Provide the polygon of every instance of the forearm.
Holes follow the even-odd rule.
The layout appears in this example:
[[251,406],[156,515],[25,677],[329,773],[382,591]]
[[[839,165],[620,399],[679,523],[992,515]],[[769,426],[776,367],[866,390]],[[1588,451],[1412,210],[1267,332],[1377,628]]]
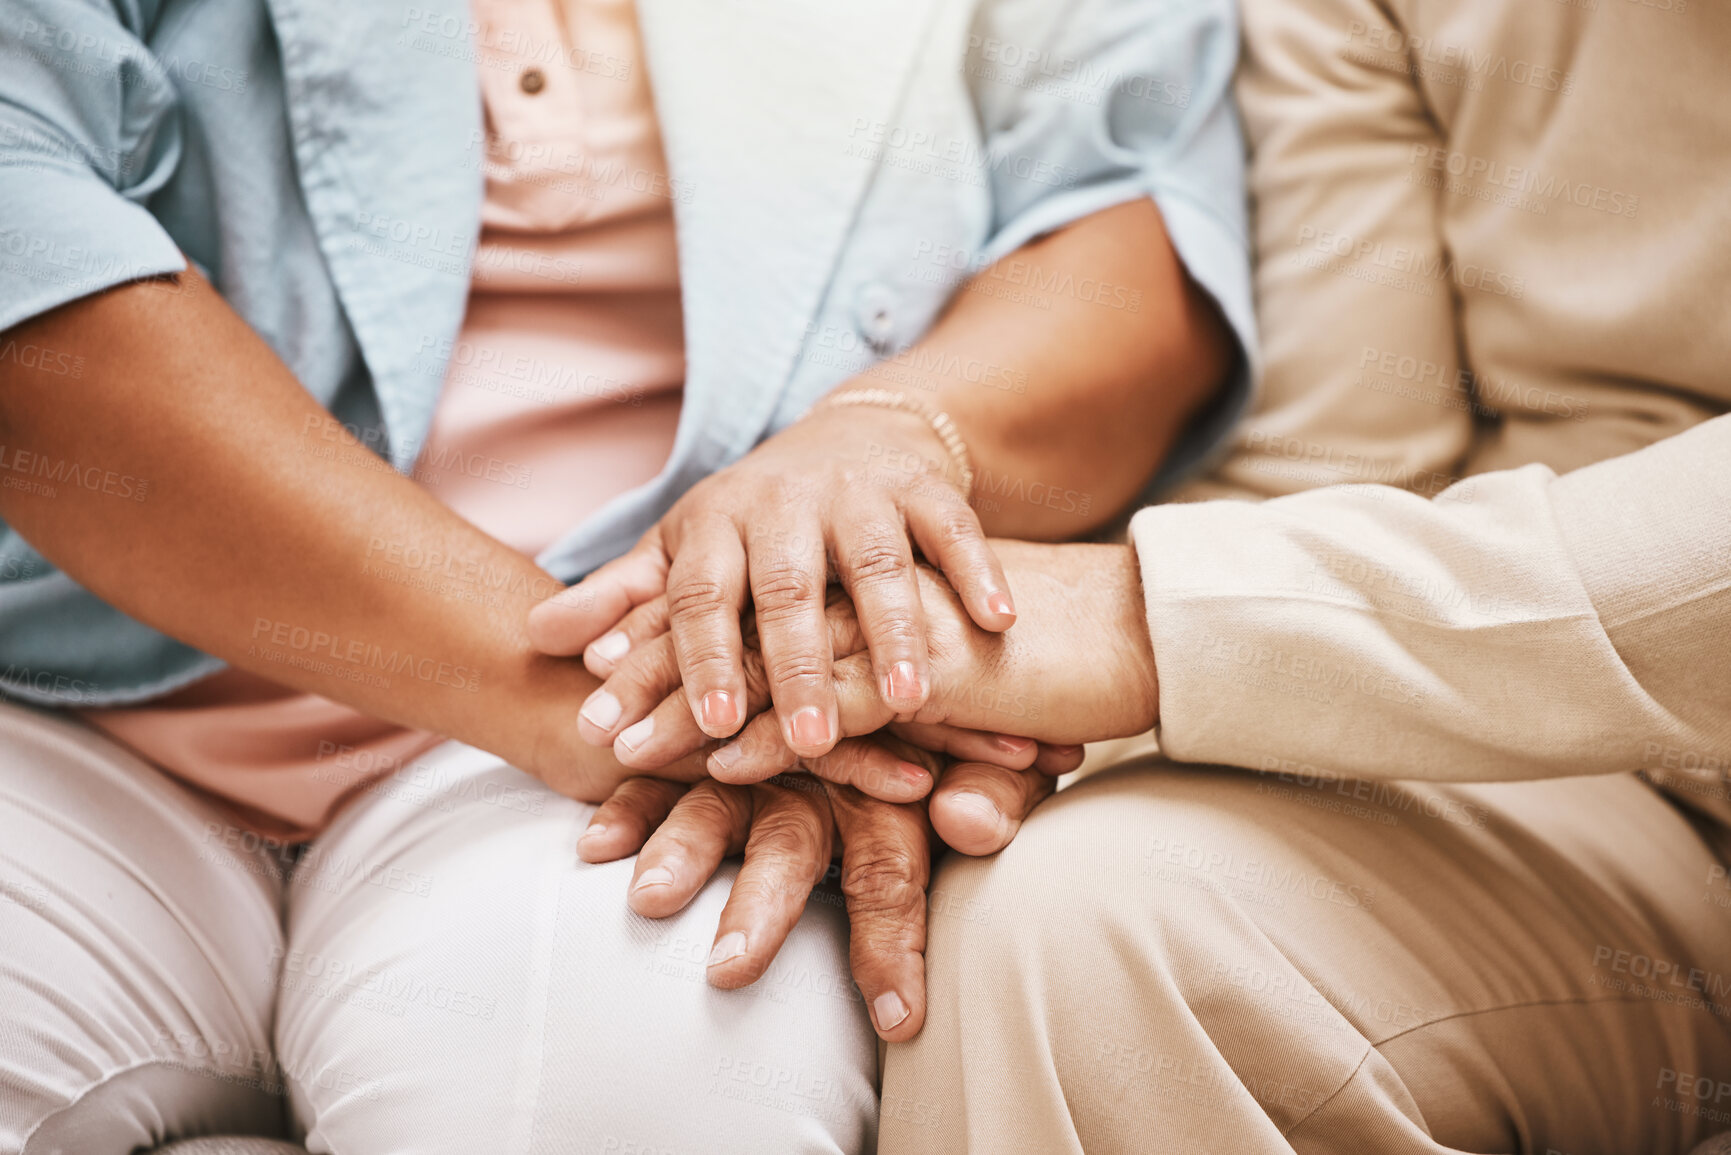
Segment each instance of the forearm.
[[[0,515],[39,551],[96,595],[159,630],[229,662],[387,719],[440,732],[497,753],[570,794],[605,795],[613,759],[576,740],[575,709],[596,682],[578,663],[537,655],[527,642],[524,621],[529,607],[559,584],[527,558],[468,524],[346,435],[260,340],[207,285],[193,279],[195,291],[175,293],[145,282],[87,298],[15,328],[10,338],[78,352],[85,368],[72,394],[65,379],[7,363],[0,366],[0,428],[7,451],[90,467],[143,483],[144,500],[130,500],[75,484],[44,492],[0,489]],[[424,570],[403,569],[403,557],[452,559]]]
[[1159,662],[1161,747],[1173,759],[1369,778],[1516,780],[1651,768],[1709,771],[1707,788],[1723,799],[1722,772],[1731,761],[1731,701],[1725,693],[1724,656],[1731,633],[1731,522],[1731,417],[1722,417],[1632,454],[1599,462],[1559,477],[1539,465],[1475,475],[1430,500],[1392,487],[1333,486],[1259,503],[1225,501],[1164,505],[1140,512],[1132,526],[1143,573],[1152,648]]
[[[1230,332],[1210,299],[1187,277],[1152,201],[1144,199],[1104,210],[1030,244],[968,280],[931,333],[892,363],[898,381],[915,380],[915,397],[953,417],[977,468],[975,507],[988,534],[1046,541],[1074,537],[1108,522],[1143,490],[1186,422],[1229,371],[1235,353]],[[883,384],[870,369],[853,383]]]

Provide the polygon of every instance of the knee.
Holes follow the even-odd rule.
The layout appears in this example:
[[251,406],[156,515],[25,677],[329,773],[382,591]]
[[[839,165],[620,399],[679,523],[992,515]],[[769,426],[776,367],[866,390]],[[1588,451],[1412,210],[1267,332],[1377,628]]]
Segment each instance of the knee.
[[[1244,960],[1269,913],[1257,905],[1253,888],[1232,884],[1232,876],[1269,849],[1233,804],[1233,782],[1200,783],[1156,770],[1132,768],[1101,774],[1055,796],[1031,814],[1012,843],[995,856],[980,859],[951,854],[934,875],[929,912],[931,956],[956,955],[957,965],[932,969],[961,984],[1078,984],[1077,989],[1095,989],[1104,972],[1130,965],[1139,971],[1138,985],[1149,991],[1191,992]],[[1135,945],[1133,964],[1126,948]]]
[[640,918],[624,904],[632,863],[583,866],[572,852],[587,809],[550,797],[540,813],[491,822],[465,811],[422,808],[401,820],[363,815],[343,826],[321,862],[340,854],[375,871],[394,865],[432,880],[422,893],[367,886],[303,896],[292,923],[278,1023],[279,1048],[309,1147],[360,1155],[407,1146],[433,1155],[495,1148],[501,1134],[557,1136],[560,1146],[589,1151],[853,1151],[868,1146],[875,1126],[875,1041],[848,976],[844,919],[838,909],[813,905],[764,979],[741,991],[715,991],[705,983],[706,959],[733,873],[728,867],[679,914],[659,921]]

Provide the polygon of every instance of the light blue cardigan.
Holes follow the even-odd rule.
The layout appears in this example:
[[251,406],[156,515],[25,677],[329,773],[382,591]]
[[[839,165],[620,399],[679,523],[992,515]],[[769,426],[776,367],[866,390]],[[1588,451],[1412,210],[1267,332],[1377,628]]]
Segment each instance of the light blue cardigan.
[[[1118,202],[1151,195],[1191,275],[1218,300],[1247,353],[1239,377],[1190,431],[1156,485],[1197,468],[1247,403],[1255,371],[1240,139],[1228,95],[1238,36],[1230,0],[888,0],[842,5],[796,0],[639,0],[639,14],[675,205],[689,367],[676,443],[663,473],[574,528],[539,560],[567,582],[624,550],[693,482],[737,459],[843,379],[913,343],[935,319],[960,277],[1049,230]],[[194,262],[319,400],[406,470],[426,435],[465,303],[481,193],[481,108],[467,8],[362,0],[8,0],[0,14],[0,330],[85,294]],[[98,601],[0,525],[0,693],[48,705],[134,703],[188,684],[222,665]],[[1088,284],[1045,289],[1099,294]]]

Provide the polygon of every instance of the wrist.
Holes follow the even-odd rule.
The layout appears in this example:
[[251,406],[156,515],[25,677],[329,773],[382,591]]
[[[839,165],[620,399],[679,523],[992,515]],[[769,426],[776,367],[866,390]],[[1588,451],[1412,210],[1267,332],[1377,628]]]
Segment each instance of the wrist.
[[867,444],[863,463],[875,470],[914,477],[935,475],[955,489],[965,501],[971,500],[976,474],[974,459],[956,424],[947,412],[908,392],[871,385],[844,385],[816,403],[805,418],[844,424],[846,428],[885,431],[883,436]]
[[1138,734],[1151,730],[1159,721],[1159,685],[1139,561],[1134,545],[1114,546],[1115,562],[1108,569],[1106,595],[1109,609],[1106,616],[1120,642],[1127,667],[1126,674],[1125,714],[1121,724],[1126,734]]

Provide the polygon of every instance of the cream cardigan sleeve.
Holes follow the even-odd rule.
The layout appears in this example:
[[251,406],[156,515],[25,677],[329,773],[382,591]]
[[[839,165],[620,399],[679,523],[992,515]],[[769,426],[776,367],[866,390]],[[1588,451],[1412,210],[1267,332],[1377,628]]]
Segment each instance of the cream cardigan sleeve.
[[1385,485],[1335,486],[1255,504],[1221,501],[1147,508],[1133,522],[1160,685],[1160,742],[1168,757],[1270,770],[1312,769],[1351,777],[1493,780],[1603,773],[1657,767],[1723,776],[1731,758],[1731,415],[1637,451],[1560,476],[1539,465],[1474,476],[1429,499]]

